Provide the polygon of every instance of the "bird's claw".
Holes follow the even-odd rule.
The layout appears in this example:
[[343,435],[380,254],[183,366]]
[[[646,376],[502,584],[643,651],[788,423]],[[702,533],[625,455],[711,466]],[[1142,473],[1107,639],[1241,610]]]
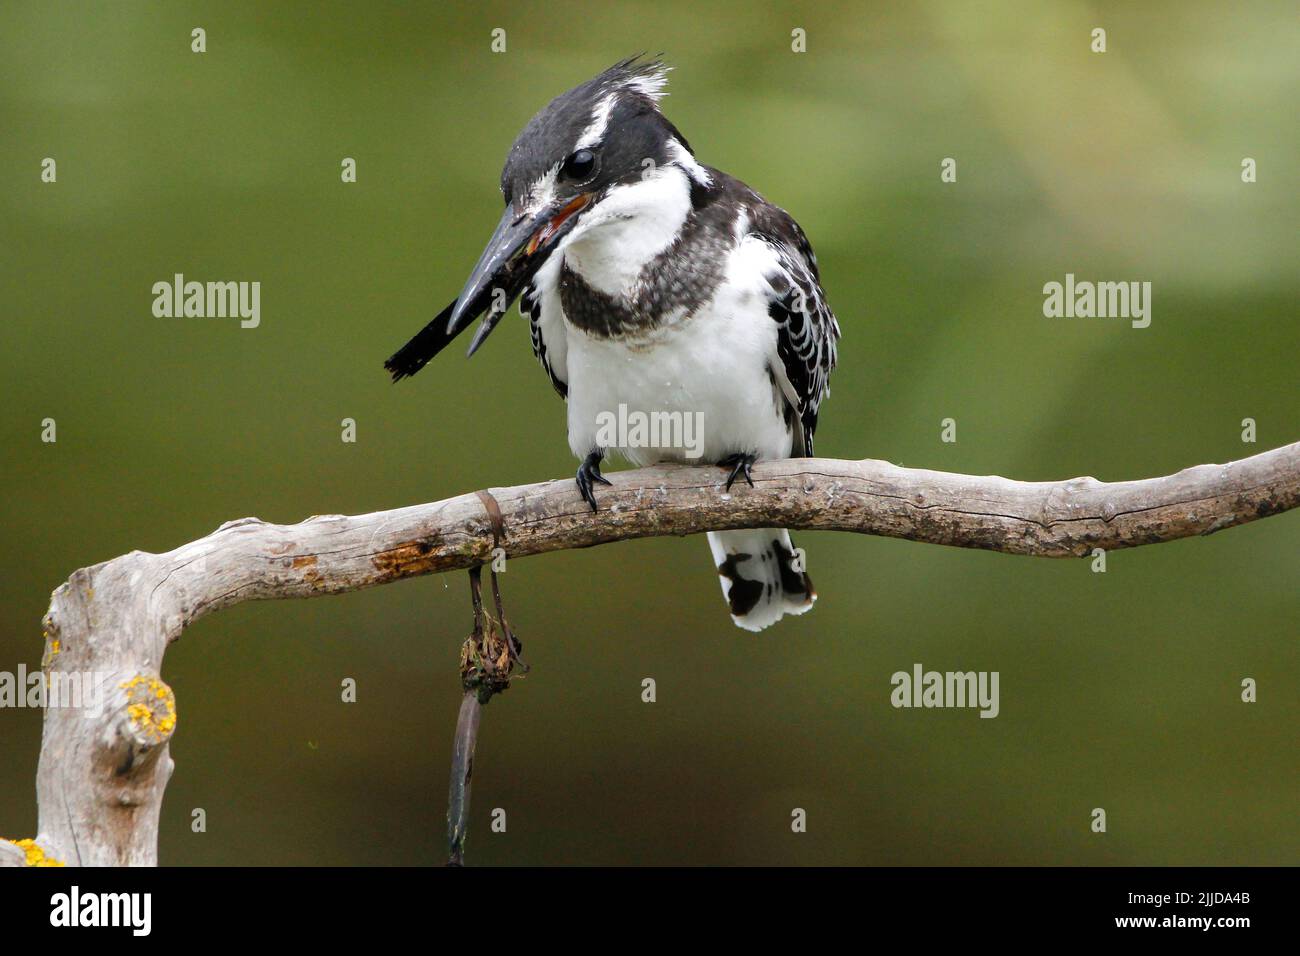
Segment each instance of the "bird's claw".
[[600,473],[600,464],[604,456],[594,452],[589,454],[577,471],[576,480],[580,492],[583,498],[591,507],[593,512],[599,511],[593,490],[593,482],[608,485],[613,484]]
[[745,453],[737,453],[719,462],[719,467],[730,467],[732,470],[726,482],[725,490],[729,492],[735,480],[742,475],[750,487],[754,487],[750,469],[756,460],[756,455]]

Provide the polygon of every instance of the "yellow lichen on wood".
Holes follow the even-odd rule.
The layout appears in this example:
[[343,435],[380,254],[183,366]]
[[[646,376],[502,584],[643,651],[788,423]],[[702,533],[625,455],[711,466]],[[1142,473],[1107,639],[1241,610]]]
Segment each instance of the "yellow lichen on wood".
[[127,691],[128,703],[126,710],[133,729],[159,742],[169,737],[174,730],[177,722],[175,699],[170,687],[157,678],[139,675],[123,683],[119,686]]
[[61,867],[66,866],[63,862],[47,855],[44,849],[32,839],[12,840],[3,840],[24,850],[27,866],[36,867]]
[[45,649],[42,660],[42,668],[49,668],[61,651],[61,641],[52,635],[49,629],[47,620],[42,630],[42,636],[45,643]]

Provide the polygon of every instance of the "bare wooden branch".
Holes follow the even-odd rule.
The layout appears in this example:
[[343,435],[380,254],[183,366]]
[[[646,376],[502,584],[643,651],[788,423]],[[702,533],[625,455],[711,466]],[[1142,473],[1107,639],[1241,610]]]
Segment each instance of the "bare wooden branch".
[[[88,673],[103,705],[47,706],[38,776],[39,843],[45,853],[71,864],[155,864],[162,793],[173,766],[167,745],[176,723],[174,699],[159,675],[164,649],[191,623],[210,612],[247,600],[312,596],[356,590],[418,575],[472,567],[491,559],[494,530],[483,500],[478,494],[361,516],[319,516],[289,527],[249,518],[225,523],[215,533],[162,555],[136,552],[76,572],[53,594],[45,629],[47,678]],[[502,520],[502,546],[512,558],[633,538],[757,527],[848,531],[1033,556],[1065,557],[1202,535],[1294,508],[1300,500],[1300,442],[1225,465],[1200,465],[1166,477],[1108,484],[1089,478],[1034,483],[903,468],[882,461],[794,460],[756,464],[753,488],[738,485],[724,494],[722,470],[711,467],[657,467],[609,475],[614,485],[599,489],[601,511],[591,514],[569,479],[491,490]]]

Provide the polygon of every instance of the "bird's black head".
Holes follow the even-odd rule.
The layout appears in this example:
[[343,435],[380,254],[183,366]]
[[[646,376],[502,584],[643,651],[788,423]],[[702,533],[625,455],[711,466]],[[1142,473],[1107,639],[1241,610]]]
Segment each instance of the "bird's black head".
[[564,237],[614,190],[645,178],[659,168],[674,165],[700,170],[684,138],[658,109],[668,69],[658,60],[629,59],[618,63],[591,80],[555,98],[529,121],[510,148],[500,181],[506,210],[444,324],[442,345],[478,315],[487,313],[469,348],[470,355],[479,347],[522,289]]
[[549,202],[571,200],[585,194],[594,199],[613,186],[641,178],[647,169],[673,161],[687,145],[683,137],[658,109],[668,69],[658,60],[644,61],[635,58],[617,63],[593,79],[555,98],[529,121],[511,147],[501,176],[501,189],[507,205],[521,211],[535,209]]
[[[668,68],[659,61],[634,57],[612,66],[594,78],[555,98],[529,121],[510,148],[500,181],[506,210],[459,296],[385,364],[396,380],[417,372],[477,316],[485,316],[468,350],[473,355],[527,283],[567,235],[585,221],[584,229],[600,229],[602,221],[625,220],[638,214],[637,205],[621,187],[632,186],[665,170],[686,174],[694,190],[708,185],[710,176],[696,162],[687,141],[658,109]],[[647,197],[640,210],[654,212],[655,197]]]

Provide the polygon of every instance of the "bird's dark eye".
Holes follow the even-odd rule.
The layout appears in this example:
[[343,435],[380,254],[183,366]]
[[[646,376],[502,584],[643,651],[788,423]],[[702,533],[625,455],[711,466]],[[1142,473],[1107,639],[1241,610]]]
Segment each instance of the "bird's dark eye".
[[576,151],[565,161],[562,170],[563,175],[570,180],[579,181],[585,181],[594,173],[596,166],[596,157],[592,150],[583,148]]

